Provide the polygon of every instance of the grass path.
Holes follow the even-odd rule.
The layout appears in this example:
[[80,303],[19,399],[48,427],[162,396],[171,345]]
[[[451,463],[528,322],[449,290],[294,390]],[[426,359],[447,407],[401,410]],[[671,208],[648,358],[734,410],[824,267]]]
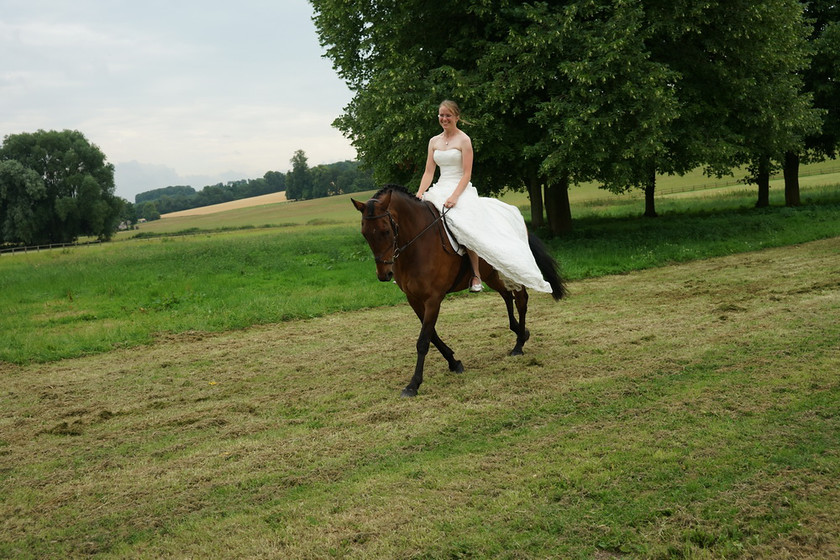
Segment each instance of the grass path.
[[431,353],[419,398],[398,398],[413,366],[418,323],[406,304],[218,334],[190,334],[161,338],[149,346],[31,366],[0,365],[0,557],[416,558],[833,558],[840,555],[840,452],[840,263],[840,237],[811,243],[571,283],[571,299],[559,303],[534,295],[529,316],[532,337],[522,358],[505,356],[513,343],[498,296],[453,296],[444,305],[438,330],[467,368],[463,375],[449,374],[441,357]]

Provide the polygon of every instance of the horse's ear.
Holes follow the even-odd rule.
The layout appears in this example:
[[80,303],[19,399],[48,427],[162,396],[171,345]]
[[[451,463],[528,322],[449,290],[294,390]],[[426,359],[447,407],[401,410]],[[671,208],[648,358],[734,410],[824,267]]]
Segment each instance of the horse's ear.
[[364,213],[366,207],[365,203],[363,203],[351,198],[351,200],[354,205],[360,212]]

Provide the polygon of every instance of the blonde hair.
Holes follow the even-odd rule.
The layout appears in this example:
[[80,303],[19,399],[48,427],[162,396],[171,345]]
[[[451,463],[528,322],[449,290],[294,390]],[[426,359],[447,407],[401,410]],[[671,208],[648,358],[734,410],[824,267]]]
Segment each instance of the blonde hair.
[[452,112],[455,117],[459,119],[459,121],[470,126],[472,123],[461,118],[461,111],[459,105],[454,101],[449,99],[445,99],[439,103],[439,107],[444,107]]

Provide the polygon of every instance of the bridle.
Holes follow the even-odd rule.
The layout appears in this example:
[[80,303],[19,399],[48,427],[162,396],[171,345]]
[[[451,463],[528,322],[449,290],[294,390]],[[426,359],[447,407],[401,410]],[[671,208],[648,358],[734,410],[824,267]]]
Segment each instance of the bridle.
[[427,226],[410,240],[402,246],[398,246],[399,226],[392,216],[389,209],[384,212],[385,213],[372,216],[363,216],[363,219],[368,220],[380,219],[386,217],[389,219],[390,224],[393,234],[393,255],[391,260],[385,260],[379,255],[374,255],[376,264],[393,265],[401,253],[410,246],[425,233],[429,230],[444,218],[446,210],[437,217]]

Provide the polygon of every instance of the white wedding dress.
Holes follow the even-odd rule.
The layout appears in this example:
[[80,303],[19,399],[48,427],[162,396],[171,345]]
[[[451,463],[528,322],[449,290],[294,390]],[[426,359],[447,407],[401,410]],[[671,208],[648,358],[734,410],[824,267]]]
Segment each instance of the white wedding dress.
[[[552,289],[542,276],[530,249],[526,225],[518,208],[493,198],[481,197],[470,182],[453,208],[447,209],[445,216],[446,224],[459,244],[474,251],[498,272],[509,289],[516,289],[523,285],[536,291],[550,293]],[[462,153],[459,149],[434,150],[434,160],[440,169],[440,178],[423,194],[423,199],[432,202],[439,212],[443,212],[445,202],[454,191],[463,175]]]

